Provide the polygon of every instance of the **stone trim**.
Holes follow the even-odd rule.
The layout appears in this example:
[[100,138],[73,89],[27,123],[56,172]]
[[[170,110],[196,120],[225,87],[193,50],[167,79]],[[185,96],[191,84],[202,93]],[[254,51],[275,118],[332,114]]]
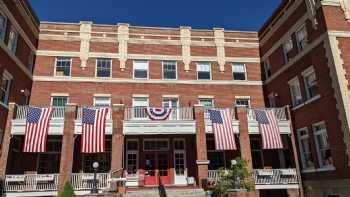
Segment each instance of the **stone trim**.
[[85,21],[81,21],[80,24],[80,52],[79,56],[81,61],[81,68],[84,69],[87,65],[87,61],[89,58],[89,53],[91,34],[91,28],[92,22]]
[[124,70],[126,66],[126,62],[128,53],[128,49],[129,31],[129,24],[118,24],[118,37],[119,49],[118,47],[119,52],[120,68],[122,70]]

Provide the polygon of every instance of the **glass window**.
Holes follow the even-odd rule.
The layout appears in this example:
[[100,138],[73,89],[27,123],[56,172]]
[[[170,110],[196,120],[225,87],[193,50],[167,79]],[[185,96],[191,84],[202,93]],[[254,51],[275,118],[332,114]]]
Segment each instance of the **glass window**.
[[250,99],[248,98],[236,98],[235,103],[236,106],[241,106],[249,108],[250,106]]
[[210,108],[214,107],[213,99],[209,98],[200,98],[199,100],[199,104],[205,107],[206,108]]
[[111,77],[112,61],[112,59],[108,58],[99,58],[97,59],[96,60],[96,77]]
[[137,165],[138,161],[138,157],[136,152],[127,152],[127,158],[126,163],[127,161],[126,167],[127,165],[127,171],[128,175],[134,175],[134,177],[137,173],[138,167]]
[[56,60],[55,72],[55,76],[70,76],[71,74],[71,61],[72,59],[68,57],[57,57]]
[[110,107],[111,105],[111,98],[109,97],[94,97],[94,106],[97,107]]
[[305,25],[303,25],[296,33],[296,37],[298,50],[299,52],[303,50],[307,46],[308,42],[308,34],[307,29]]
[[2,143],[3,137],[3,131],[0,127],[0,143]]
[[289,38],[283,45],[283,52],[284,60],[285,64],[289,62],[289,57],[288,53],[293,49],[293,43],[292,38]]
[[11,87],[12,77],[7,71],[5,71],[0,82],[0,103],[7,105],[8,103],[10,92]]
[[268,59],[263,62],[264,66],[265,75],[265,79],[268,79],[271,75],[271,67],[270,62]]
[[302,103],[302,98],[301,94],[299,81],[297,77],[296,77],[287,83],[289,83],[289,88],[292,104],[292,106],[296,106]]
[[268,95],[268,99],[269,107],[277,107],[275,94],[273,93],[272,93]]
[[135,60],[134,63],[133,67],[134,71],[134,78],[137,79],[148,79],[148,72],[149,66],[148,61]]
[[66,106],[66,105],[68,101],[68,97],[66,96],[53,96],[52,99],[52,106],[59,107],[61,107]]
[[176,79],[177,77],[177,69],[176,62],[174,61],[163,61],[163,79]]
[[148,107],[149,104],[148,99],[147,97],[136,97],[134,98],[133,99],[133,115],[132,117],[137,119],[141,118],[142,119],[147,118],[147,114],[145,112],[145,108]]
[[308,132],[307,128],[297,129],[297,133],[299,144],[299,150],[300,152],[303,169],[305,169],[314,168],[314,164],[312,156],[311,148],[311,144],[310,144]]
[[33,70],[34,63],[35,55],[33,51],[31,51],[28,57],[28,63],[27,67],[30,72],[34,71]]
[[5,36],[6,32],[7,19],[1,12],[0,14],[0,40],[3,41],[4,41]]
[[236,80],[246,80],[246,69],[245,64],[237,63],[233,63],[232,65],[233,79]]
[[17,47],[18,35],[17,31],[13,28],[11,28],[11,30],[9,34],[8,47],[11,52],[15,54],[16,52]]
[[305,90],[306,98],[309,99],[317,95],[318,93],[317,81],[315,72],[312,68],[311,70],[304,74],[303,75]]
[[168,141],[166,140],[144,140],[144,150],[147,151],[161,151],[168,150],[169,146],[168,148]]
[[211,78],[211,65],[210,63],[200,62],[201,63],[197,63],[197,79],[204,80],[210,80]]
[[325,123],[323,122],[315,124],[312,126],[313,130],[315,139],[316,148],[319,162],[319,164],[321,168],[323,167],[332,166],[333,164],[332,156],[331,153],[328,141],[328,137]]

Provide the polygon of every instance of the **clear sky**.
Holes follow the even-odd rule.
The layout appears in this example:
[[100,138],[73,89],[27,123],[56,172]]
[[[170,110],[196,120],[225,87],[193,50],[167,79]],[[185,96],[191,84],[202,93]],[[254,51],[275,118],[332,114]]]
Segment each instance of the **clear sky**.
[[192,28],[211,29],[214,27],[221,27],[232,30],[258,31],[263,24],[276,8],[280,4],[281,0],[171,0],[78,0],[29,0],[36,13],[41,21],[68,22],[78,22],[83,20],[92,21],[95,23],[106,24],[129,23],[132,25],[145,26],[177,27],[182,26],[191,26]]

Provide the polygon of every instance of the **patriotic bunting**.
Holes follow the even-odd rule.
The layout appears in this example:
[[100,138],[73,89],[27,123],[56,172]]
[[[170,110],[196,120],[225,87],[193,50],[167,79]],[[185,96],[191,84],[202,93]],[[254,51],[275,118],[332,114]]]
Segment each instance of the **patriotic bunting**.
[[172,109],[170,108],[154,108],[148,107],[144,109],[146,110],[145,111],[148,116],[151,120],[166,120],[169,116],[171,113]]

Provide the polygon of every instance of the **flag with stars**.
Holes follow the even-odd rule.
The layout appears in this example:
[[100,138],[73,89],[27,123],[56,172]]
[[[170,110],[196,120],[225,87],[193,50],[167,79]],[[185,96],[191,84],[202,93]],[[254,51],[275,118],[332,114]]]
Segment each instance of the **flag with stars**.
[[262,137],[263,147],[261,148],[266,149],[282,149],[283,145],[277,120],[273,110],[269,110],[267,109],[265,110],[254,110],[257,122],[258,122],[259,126],[260,133]]

